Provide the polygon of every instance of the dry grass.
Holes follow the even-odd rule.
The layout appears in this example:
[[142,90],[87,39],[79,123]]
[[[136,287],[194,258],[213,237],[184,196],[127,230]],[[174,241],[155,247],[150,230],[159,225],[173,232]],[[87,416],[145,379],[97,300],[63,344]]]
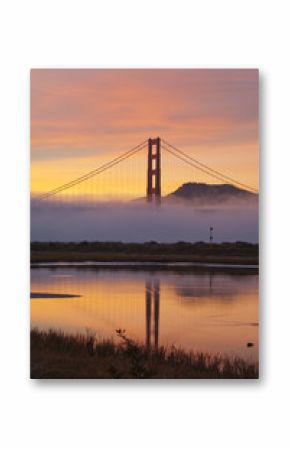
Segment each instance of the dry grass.
[[109,378],[170,379],[258,379],[258,365],[249,363],[239,358],[231,358],[205,353],[188,353],[175,347],[167,348],[162,347],[157,350],[149,349],[128,338],[121,329],[116,331],[120,339],[120,344],[116,344],[111,340],[97,341],[93,335],[69,335],[51,330],[47,332],[32,329],[31,334],[31,379],[105,379]]

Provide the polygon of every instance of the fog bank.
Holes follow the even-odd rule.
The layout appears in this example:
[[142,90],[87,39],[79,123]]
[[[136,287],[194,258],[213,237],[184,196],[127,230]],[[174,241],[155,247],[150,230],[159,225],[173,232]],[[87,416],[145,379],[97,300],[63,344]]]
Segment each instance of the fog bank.
[[153,240],[160,242],[193,241],[209,241],[209,226],[214,228],[213,234],[215,242],[230,241],[245,241],[258,243],[258,205],[232,205],[203,208],[190,206],[165,204],[160,207],[145,204],[133,203],[99,203],[81,206],[57,203],[42,202],[43,204],[33,205],[31,211],[31,241],[108,241],[141,242]]

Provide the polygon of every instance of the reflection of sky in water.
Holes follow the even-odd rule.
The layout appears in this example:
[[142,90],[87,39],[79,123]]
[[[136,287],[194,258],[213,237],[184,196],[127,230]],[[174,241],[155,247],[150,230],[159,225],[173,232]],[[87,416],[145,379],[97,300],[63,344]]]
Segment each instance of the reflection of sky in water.
[[[124,328],[129,336],[150,344],[169,345],[173,344],[185,348],[199,351],[224,352],[245,357],[256,358],[258,349],[258,275],[227,274],[215,272],[196,273],[155,271],[83,269],[71,268],[31,269],[31,288],[32,292],[66,295],[82,295],[74,298],[43,298],[31,300],[31,325],[46,329],[55,328],[70,332],[84,332],[89,329],[97,333],[99,337],[113,337],[116,328]],[[247,342],[252,342],[256,345],[252,348],[246,347]]]

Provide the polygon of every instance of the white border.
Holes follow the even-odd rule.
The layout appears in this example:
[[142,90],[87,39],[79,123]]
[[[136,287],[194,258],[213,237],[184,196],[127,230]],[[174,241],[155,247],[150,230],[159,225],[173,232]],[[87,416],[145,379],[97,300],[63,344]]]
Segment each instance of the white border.
[[[288,354],[289,328],[288,258],[289,202],[287,195],[289,179],[289,48],[289,14],[286,1],[197,1],[88,1],[14,1],[6,2],[1,9],[1,99],[0,103],[1,143],[1,315],[1,425],[0,443],[2,447],[57,448],[76,448],[89,446],[138,448],[159,447],[195,447],[237,448],[273,446],[288,447],[289,358]],[[39,382],[29,380],[29,361],[28,340],[29,318],[28,300],[29,280],[29,69],[33,67],[259,67],[261,76],[261,190],[261,345],[262,379],[255,382],[123,382]]]

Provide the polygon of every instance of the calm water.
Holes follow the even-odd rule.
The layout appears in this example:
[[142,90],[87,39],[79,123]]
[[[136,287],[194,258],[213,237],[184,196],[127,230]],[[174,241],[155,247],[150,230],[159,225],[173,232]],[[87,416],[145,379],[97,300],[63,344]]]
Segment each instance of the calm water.
[[[44,267],[31,269],[31,290],[33,294],[31,301],[31,325],[40,329],[54,328],[73,333],[86,333],[88,329],[94,332],[101,338],[113,337],[117,328],[125,329],[128,336],[152,346],[173,344],[188,350],[219,352],[254,360],[258,359],[258,275],[255,270],[248,270],[246,274],[239,274],[233,270],[221,272],[212,271],[194,272],[111,269],[65,267],[51,268]],[[57,297],[57,295],[81,295],[73,297]],[[247,348],[247,342],[255,343],[253,347]]]

